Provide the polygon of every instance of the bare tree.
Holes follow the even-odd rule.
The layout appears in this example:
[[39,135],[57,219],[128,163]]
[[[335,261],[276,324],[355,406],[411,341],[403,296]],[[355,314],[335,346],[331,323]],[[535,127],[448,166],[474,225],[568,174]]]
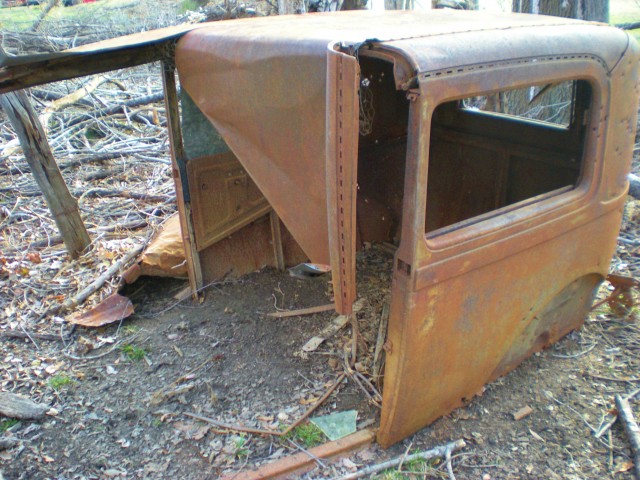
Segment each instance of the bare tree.
[[538,14],[580,19],[584,20],[599,21],[608,23],[609,19],[609,0],[575,0],[571,1],[567,0],[513,0],[513,11],[517,12]]

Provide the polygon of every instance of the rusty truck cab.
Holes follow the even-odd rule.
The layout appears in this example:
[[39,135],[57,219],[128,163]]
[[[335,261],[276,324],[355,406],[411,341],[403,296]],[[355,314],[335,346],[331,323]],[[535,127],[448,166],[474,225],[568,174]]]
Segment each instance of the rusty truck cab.
[[[158,60],[162,62],[177,200],[192,291],[228,273],[241,274],[269,264],[280,267],[305,260],[331,265],[336,312],[351,315],[356,293],[356,250],[365,242],[386,242],[395,248],[379,442],[387,447],[468,401],[488,382],[509,371],[527,357],[580,326],[613,255],[626,194],[638,104],[638,45],[625,33],[605,25],[529,15],[437,11],[429,13],[398,11],[282,16],[170,28],[32,58],[0,58],[0,92]],[[182,91],[182,124],[180,120],[175,74],[177,67]]]
[[[356,227],[360,238],[393,242],[399,246],[395,255],[381,424],[377,440],[388,446],[471,399],[485,384],[512,369],[531,354],[546,347],[581,325],[613,255],[625,195],[636,104],[637,79],[632,71],[637,52],[615,31],[586,47],[586,34],[570,26],[558,36],[544,27],[527,31],[525,36],[503,31],[462,33],[358,46],[359,108],[358,181]],[[512,47],[495,53],[499,44]]]

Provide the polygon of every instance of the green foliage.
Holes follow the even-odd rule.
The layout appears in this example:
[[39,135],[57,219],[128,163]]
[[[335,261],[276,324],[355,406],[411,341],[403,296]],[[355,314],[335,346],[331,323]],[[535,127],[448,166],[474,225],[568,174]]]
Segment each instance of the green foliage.
[[133,325],[127,325],[122,328],[122,332],[126,335],[132,335],[140,331],[141,329],[140,327]]
[[197,1],[195,0],[182,0],[179,6],[179,12],[183,14],[189,11],[194,11],[198,9],[199,5]]
[[120,349],[125,356],[131,360],[138,361],[142,360],[146,356],[148,352],[144,349],[140,347],[136,346],[132,344],[125,344],[120,347]]
[[9,418],[7,419],[3,419],[0,423],[0,433],[4,433],[5,432],[10,428],[20,422],[18,421],[20,420],[13,418]]
[[236,436],[232,437],[232,440],[234,448],[234,454],[239,458],[243,458],[248,456],[249,452],[248,448],[246,448],[247,442],[247,438],[245,434],[243,434]]
[[58,391],[62,389],[73,385],[76,382],[72,378],[67,375],[63,374],[59,374],[50,378],[47,383],[52,389]]
[[[105,15],[105,10],[110,10],[121,9],[130,5],[136,5],[130,0],[102,0],[104,1],[77,5],[73,7],[63,7],[61,3],[57,6],[53,8],[47,16],[45,22],[65,20],[82,22],[88,19],[92,19],[99,15]],[[42,11],[42,6],[20,6],[22,7],[0,8],[0,31],[21,30],[28,29],[36,20],[40,15]]]
[[292,440],[306,448],[310,448],[319,445],[325,441],[324,433],[313,423],[306,423],[297,427],[287,434],[286,438]]
[[441,469],[439,470],[436,469],[440,462],[440,458],[435,458],[428,461],[427,460],[419,459],[404,463],[399,471],[396,467],[383,471],[380,475],[373,477],[376,480],[404,480],[429,476],[429,478],[447,478],[447,473]]

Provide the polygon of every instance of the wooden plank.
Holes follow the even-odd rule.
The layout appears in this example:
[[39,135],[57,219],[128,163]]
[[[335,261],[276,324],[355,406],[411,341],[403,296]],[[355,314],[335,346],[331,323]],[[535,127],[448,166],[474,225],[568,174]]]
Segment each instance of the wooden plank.
[[375,436],[375,431],[365,429],[338,440],[326,443],[310,449],[306,452],[301,452],[264,465],[253,471],[242,471],[223,476],[223,480],[248,480],[271,479],[297,478],[303,473],[312,469],[315,465],[316,459],[329,460],[350,454],[372,443]]
[[175,75],[175,65],[170,61],[163,61],[162,66],[167,121],[171,148],[172,170],[176,191],[176,195],[185,251],[185,255],[192,295],[196,298],[198,291],[203,287],[203,277],[199,253],[196,246],[192,216],[186,167],[187,158],[184,148],[180,124],[179,109]]
[[173,57],[172,50],[176,41],[191,30],[210,27],[210,24],[192,24],[163,28],[110,39],[59,52],[10,57],[0,52],[0,93],[68,79],[136,66]]
[[27,56],[22,64],[4,66],[0,67],[0,93],[21,89],[43,84],[135,66],[160,60],[166,55],[166,44],[174,41],[168,40],[161,43],[134,48],[123,51],[91,52],[84,52],[75,54],[39,55]]
[[280,311],[267,314],[267,316],[274,318],[285,318],[295,316],[299,316],[306,315],[323,312],[330,311],[335,309],[335,305],[332,303],[329,304],[311,307],[294,310]]
[[272,243],[274,251],[275,265],[278,270],[283,271],[285,270],[285,264],[282,244],[282,240],[280,224],[280,220],[276,212],[273,209],[270,213],[270,218],[272,239]]

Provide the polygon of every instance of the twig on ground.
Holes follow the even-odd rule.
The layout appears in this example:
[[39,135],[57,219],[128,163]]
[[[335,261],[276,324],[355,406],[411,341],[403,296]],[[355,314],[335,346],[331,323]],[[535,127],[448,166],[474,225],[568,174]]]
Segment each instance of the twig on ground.
[[43,314],[43,318],[48,315],[53,314],[59,314],[67,311],[84,302],[88,297],[99,289],[121,269],[140,254],[147,244],[147,240],[120,259],[112,264],[104,273],[91,283],[75,296],[67,300],[61,305],[53,307]]
[[626,395],[625,397],[616,394],[615,400],[618,411],[618,416],[628,437],[633,457],[634,465],[634,473],[636,480],[640,480],[640,429],[635,419],[629,403],[629,399]]
[[285,310],[273,312],[267,314],[268,317],[277,318],[285,318],[295,316],[300,316],[323,312],[330,311],[335,309],[335,305],[332,303],[330,304],[311,307],[294,310]]
[[382,369],[382,356],[383,348],[382,348],[386,338],[388,321],[390,306],[388,302],[383,305],[379,326],[376,344],[374,352],[373,360],[372,377],[374,381],[377,381]]
[[[594,433],[595,438],[600,439],[612,426],[616,421],[618,417],[617,413],[611,413],[610,411],[601,423],[600,427]],[[629,394],[623,397],[627,402],[633,398],[640,393],[640,389],[636,389]]]
[[316,410],[333,392],[344,380],[346,377],[346,373],[342,373],[335,382],[316,403],[305,412],[301,417],[281,433],[284,437],[286,435],[298,426]]
[[164,387],[157,391],[152,395],[149,403],[152,405],[158,405],[170,396],[173,396],[173,393],[178,385],[183,382],[190,379],[194,374],[208,365],[210,365],[221,358],[215,355],[204,361],[174,381],[169,385]]
[[319,467],[323,468],[327,468],[326,464],[319,458],[315,455],[297,443],[291,439],[287,439],[288,442],[301,451],[306,454],[311,458],[317,463]]
[[428,460],[433,458],[450,456],[452,452],[464,448],[467,444],[461,439],[454,442],[425,451],[413,454],[406,457],[402,456],[379,464],[369,466],[357,472],[340,477],[339,480],[351,480],[370,476],[376,473],[397,466],[401,461],[411,462],[417,460]]
[[189,417],[203,421],[227,430],[249,433],[263,435],[283,436],[283,432],[265,430],[248,427],[246,427],[239,425],[228,424],[211,418],[188,412],[185,412],[184,415]]

